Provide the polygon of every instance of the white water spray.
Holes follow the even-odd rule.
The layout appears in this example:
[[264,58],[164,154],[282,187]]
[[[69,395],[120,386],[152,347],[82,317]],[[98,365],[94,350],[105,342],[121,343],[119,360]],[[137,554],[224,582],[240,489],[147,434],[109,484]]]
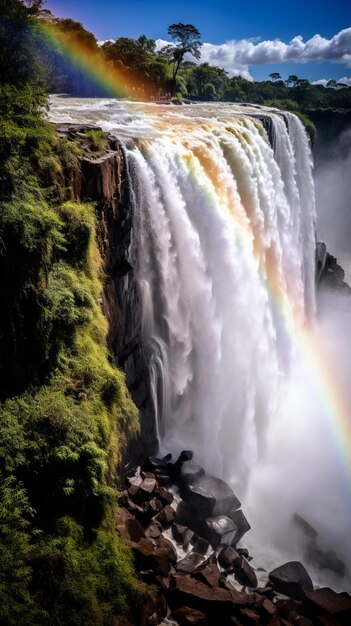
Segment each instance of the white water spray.
[[[154,105],[123,104],[111,101],[74,101],[54,99],[51,115],[53,120],[95,123],[116,134],[124,143],[134,207],[134,244],[138,258],[137,272],[142,299],[142,327],[144,348],[149,364],[156,430],[162,451],[178,454],[181,448],[193,449],[197,460],[210,473],[228,480],[243,501],[254,530],[247,537],[257,555],[259,545],[264,546],[257,564],[270,567],[282,561],[280,556],[274,562],[274,549],[288,558],[301,557],[287,528],[292,512],[305,513],[320,531],[326,531],[326,546],[333,547],[339,533],[340,547],[346,543],[349,485],[344,486],[342,472],[335,470],[337,455],[330,437],[324,408],[312,392],[295,348],[295,330],[315,317],[314,268],[315,242],[315,215],[311,157],[306,133],[297,117],[256,107],[217,104],[186,107],[158,107]],[[273,149],[259,117],[271,118]],[[320,478],[330,494],[327,504],[324,490],[314,488]],[[335,510],[337,524],[329,510]]]

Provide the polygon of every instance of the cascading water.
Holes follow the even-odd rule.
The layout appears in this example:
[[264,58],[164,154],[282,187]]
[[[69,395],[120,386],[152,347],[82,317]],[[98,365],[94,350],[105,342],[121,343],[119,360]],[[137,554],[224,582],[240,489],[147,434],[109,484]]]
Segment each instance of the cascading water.
[[138,223],[135,243],[139,251],[139,279],[142,286],[144,319],[144,343],[149,352],[154,404],[161,447],[175,452],[185,446],[194,449],[197,458],[210,471],[243,488],[260,449],[265,447],[270,425],[279,407],[280,381],[290,361],[291,341],[286,324],[290,316],[314,314],[314,199],[308,146],[296,117],[288,116],[288,127],[278,115],[272,114],[277,130],[276,158],[260,123],[248,117],[235,117],[228,120],[182,120],[158,137],[126,149]]
[[[143,346],[149,365],[151,392],[160,450],[177,452],[190,447],[207,471],[227,480],[256,517],[270,515],[267,506],[276,509],[280,525],[286,529],[284,515],[278,515],[279,505],[287,518],[294,509],[287,489],[277,477],[292,481],[298,476],[312,489],[314,471],[325,478],[337,455],[325,455],[328,439],[327,431],[312,468],[299,454],[304,448],[306,432],[312,447],[325,426],[306,412],[306,392],[296,380],[296,372],[304,371],[298,336],[315,319],[315,212],[311,157],[307,136],[297,117],[258,107],[230,105],[199,105],[181,108],[110,101],[84,101],[54,98],[51,111],[52,120],[95,123],[119,137],[124,144],[134,217],[133,244],[138,261],[136,269],[142,301],[142,326]],[[327,481],[342,528],[340,533],[346,538],[348,505],[340,504],[350,485],[341,491],[339,473],[333,483],[331,470]],[[324,499],[315,499],[316,517],[323,515]],[[272,136],[270,141],[261,118],[268,120]],[[274,498],[267,496],[267,481],[273,484]],[[271,537],[277,530],[270,519]],[[284,436],[276,434],[283,424]]]

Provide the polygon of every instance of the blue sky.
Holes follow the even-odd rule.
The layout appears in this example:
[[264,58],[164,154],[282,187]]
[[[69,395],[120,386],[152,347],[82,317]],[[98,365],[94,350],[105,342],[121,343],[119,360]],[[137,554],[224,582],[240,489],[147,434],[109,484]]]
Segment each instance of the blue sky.
[[[271,71],[278,71],[285,77],[292,73],[313,80],[332,78],[351,77],[351,2],[344,0],[296,0],[284,3],[280,0],[251,0],[246,3],[227,0],[179,0],[175,3],[164,0],[47,0],[46,7],[61,17],[70,17],[79,21],[100,40],[123,36],[135,38],[142,34],[154,39],[167,39],[167,26],[176,22],[193,23],[202,34],[202,41],[212,45],[203,49],[203,59],[224,67],[233,73],[241,73],[259,80],[266,79]],[[273,43],[277,38],[284,44],[294,43],[287,47]],[[234,40],[238,43],[224,47],[220,45]],[[349,28],[350,31],[338,36],[339,32]],[[297,63],[296,58],[305,59],[305,63]],[[316,33],[320,35],[321,39],[315,38]],[[302,40],[295,38],[301,36]]]

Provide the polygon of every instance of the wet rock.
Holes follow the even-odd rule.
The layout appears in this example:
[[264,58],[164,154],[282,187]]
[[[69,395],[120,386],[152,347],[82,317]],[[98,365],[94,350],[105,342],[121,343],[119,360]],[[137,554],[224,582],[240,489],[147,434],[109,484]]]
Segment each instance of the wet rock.
[[162,535],[157,539],[156,538],[156,543],[158,547],[167,550],[169,555],[170,561],[174,565],[177,561],[177,554],[175,549],[172,543]]
[[240,609],[239,614],[240,612],[240,621],[243,625],[248,626],[255,626],[259,624],[260,624],[260,617],[257,612],[252,610],[253,609],[243,608],[245,609]]
[[189,573],[193,573],[196,568],[201,562],[203,560],[202,556],[194,552],[192,552],[185,557],[177,562],[176,567],[177,571],[182,572]]
[[171,529],[172,535],[175,541],[179,543],[183,543],[185,533],[189,530],[188,527],[181,524],[174,522],[172,525]]
[[195,574],[195,578],[211,587],[216,588],[214,587],[219,587],[222,577],[222,575],[218,568],[218,567],[215,563],[211,563],[202,568],[198,568]]
[[233,542],[236,531],[236,527],[232,519],[225,515],[221,515],[206,519],[206,525],[208,530],[210,543],[213,547],[217,547],[223,544],[229,545]]
[[145,532],[145,536],[150,539],[157,539],[161,536],[162,532],[162,526],[159,522],[155,521],[154,521],[146,528]]
[[151,517],[155,516],[156,515],[161,512],[163,508],[163,504],[160,499],[152,498],[149,502],[147,506],[151,512]]
[[234,562],[234,573],[235,577],[241,585],[247,586],[253,588],[257,588],[257,578],[255,572],[251,566],[245,558],[242,556]]
[[172,610],[183,606],[187,606],[202,611],[208,618],[210,623],[214,618],[216,624],[220,624],[229,617],[233,608],[233,604],[240,603],[243,607],[247,602],[247,598],[246,594],[237,593],[219,587],[213,588],[189,576],[180,574],[171,575],[168,597],[169,604]]
[[152,568],[155,573],[163,577],[167,576],[170,570],[170,556],[168,550],[159,546],[155,550],[152,555]]
[[168,490],[162,486],[160,486],[158,490],[158,497],[162,502],[162,503],[166,505],[168,504],[172,504],[174,497],[172,493]]
[[209,547],[209,541],[193,533],[192,534],[192,538],[191,536],[190,542],[193,546],[195,551],[201,554],[205,554],[207,551]]
[[130,538],[129,533],[127,527],[127,523],[129,519],[133,519],[132,514],[124,507],[119,507],[116,517],[116,530],[118,534],[121,538]]
[[166,505],[160,513],[158,514],[157,519],[162,525],[162,526],[167,528],[168,527],[174,522],[175,518],[175,512],[173,508],[169,505]]
[[241,509],[240,510],[230,511],[227,516],[234,522],[235,528],[235,532],[232,544],[236,545],[241,539],[250,529],[251,527]]
[[161,459],[159,458],[150,456],[146,458],[143,464],[143,469],[148,471],[155,472],[157,468],[157,470],[161,470],[165,472],[167,472],[167,462],[165,459]]
[[313,618],[322,615],[329,615],[337,618],[340,624],[351,624],[351,596],[337,593],[328,587],[324,587],[311,592],[307,592],[301,607],[301,612],[305,615]]
[[196,483],[197,486],[202,488],[214,498],[215,502],[212,511],[212,516],[223,514],[227,514],[240,508],[241,504],[240,502],[229,485],[219,478],[205,475],[199,479]]
[[132,477],[136,475],[140,469],[140,467],[136,465],[136,464],[132,462],[128,462],[124,467],[122,472],[124,477]]
[[183,463],[180,469],[180,481],[185,484],[193,484],[200,478],[205,474],[204,469],[199,465],[190,460]]
[[163,487],[168,487],[172,486],[172,480],[168,474],[163,474],[163,473],[161,474],[157,474],[157,479],[160,485],[165,486]]
[[170,453],[166,454],[162,459],[164,461],[168,464],[169,463],[172,461],[172,454]]
[[227,546],[221,550],[221,551],[218,555],[218,561],[221,566],[226,570],[234,571],[235,563],[240,560],[240,556],[238,552],[231,546]]
[[185,606],[178,609],[171,614],[171,618],[177,622],[181,626],[208,626],[208,622],[205,614],[200,611]]
[[[249,554],[249,553],[248,549],[244,548],[236,548],[237,553],[241,556],[244,556],[248,561],[252,560],[252,558]],[[262,569],[261,569],[261,571],[267,571]]]
[[194,513],[195,516],[199,518],[204,518],[212,516],[212,511],[215,504],[215,500],[211,494],[206,491],[201,487],[198,486],[198,484],[189,484],[186,489],[181,491],[181,495],[184,501],[187,503]]
[[191,461],[193,458],[193,451],[189,450],[184,450],[182,451],[181,452],[178,461],[182,463],[189,461]]
[[307,592],[313,591],[313,584],[311,578],[302,564],[297,561],[291,561],[275,569],[269,573],[269,579],[273,584],[276,591],[283,594],[298,600],[302,600]]

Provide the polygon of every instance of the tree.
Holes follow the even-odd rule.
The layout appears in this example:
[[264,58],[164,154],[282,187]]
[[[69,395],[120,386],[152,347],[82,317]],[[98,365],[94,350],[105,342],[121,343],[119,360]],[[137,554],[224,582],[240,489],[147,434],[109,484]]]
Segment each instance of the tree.
[[167,46],[162,51],[170,59],[173,64],[173,69],[172,82],[173,86],[172,91],[174,90],[175,81],[180,67],[186,54],[190,54],[197,59],[201,57],[200,48],[202,44],[199,40],[201,35],[197,28],[190,24],[177,23],[169,26],[168,33],[176,44]]
[[269,73],[269,77],[273,80],[271,81],[275,82],[279,80],[281,80],[281,76],[278,72],[274,72],[270,74]]

